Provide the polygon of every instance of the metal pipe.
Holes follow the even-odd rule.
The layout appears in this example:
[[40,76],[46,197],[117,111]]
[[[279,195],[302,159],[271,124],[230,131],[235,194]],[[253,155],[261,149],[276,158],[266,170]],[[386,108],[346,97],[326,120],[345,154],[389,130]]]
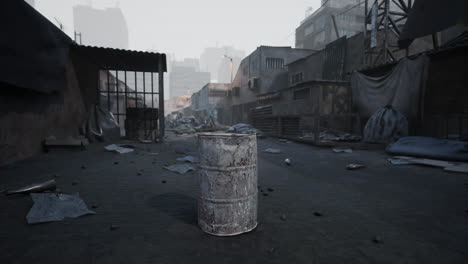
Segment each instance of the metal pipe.
[[106,70],[107,74],[107,91],[108,99],[107,97],[108,101],[108,111],[111,112],[110,94],[110,76],[109,69]]
[[120,126],[120,120],[119,103],[119,95],[120,97],[119,88],[118,71],[117,69],[116,72],[116,77],[115,75],[116,80],[115,84],[116,90],[116,104],[117,102],[116,108],[117,112],[116,116],[117,118],[117,122]]
[[162,143],[164,136],[165,130],[164,109],[164,89],[163,68],[163,63],[162,58],[159,58],[158,67],[158,77],[159,81],[158,85],[159,93],[159,112],[158,110],[159,115],[160,135],[160,140]]
[[134,74],[135,72],[134,76],[135,88],[135,108],[137,108],[138,95],[137,88],[137,73],[135,70]]

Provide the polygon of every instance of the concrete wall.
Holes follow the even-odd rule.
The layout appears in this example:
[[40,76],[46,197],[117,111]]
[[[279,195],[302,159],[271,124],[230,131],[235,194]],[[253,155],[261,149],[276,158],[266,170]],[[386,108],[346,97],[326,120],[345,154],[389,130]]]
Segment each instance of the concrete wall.
[[[281,90],[288,87],[287,72],[287,64],[314,53],[314,50],[297,49],[293,49],[290,47],[276,47],[260,46],[251,54],[242,61],[238,71],[233,82],[232,87],[239,87],[239,95],[235,95],[234,90],[232,94],[232,104],[234,105],[248,103],[256,101],[257,95]],[[267,58],[276,58],[283,59],[284,63],[284,68],[267,68]],[[259,87],[254,89],[248,89],[248,83],[250,78],[258,78],[259,82]]]
[[43,139],[53,135],[57,138],[64,138],[68,136],[78,136],[80,126],[86,119],[86,112],[75,71],[73,64],[69,61],[66,66],[67,85],[61,92],[53,94],[43,94],[30,92],[16,87],[5,87],[2,83],[0,98],[0,154],[0,165],[8,163],[13,161],[30,157],[41,152]]

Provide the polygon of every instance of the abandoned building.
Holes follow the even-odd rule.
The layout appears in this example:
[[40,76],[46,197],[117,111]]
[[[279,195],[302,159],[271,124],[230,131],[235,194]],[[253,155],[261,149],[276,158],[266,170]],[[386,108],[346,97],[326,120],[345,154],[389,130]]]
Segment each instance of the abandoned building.
[[[412,263],[468,263],[468,2],[464,0],[443,1],[429,0],[323,0],[308,4],[304,21],[293,12],[301,3],[259,0],[232,8],[223,3],[211,4],[201,1],[122,1],[118,4],[79,2],[79,19],[73,39],[53,12],[42,12],[36,5],[71,14],[76,2],[1,0],[0,5],[0,203],[0,263]],[[273,27],[274,39],[283,34],[279,25],[286,24],[290,14],[294,19],[288,28],[292,43],[266,38],[257,28]],[[85,15],[99,6],[116,13],[120,22],[99,24],[99,15]],[[248,55],[243,59],[242,43],[251,45]],[[200,59],[189,49],[202,51]],[[218,46],[218,38],[227,42]]]

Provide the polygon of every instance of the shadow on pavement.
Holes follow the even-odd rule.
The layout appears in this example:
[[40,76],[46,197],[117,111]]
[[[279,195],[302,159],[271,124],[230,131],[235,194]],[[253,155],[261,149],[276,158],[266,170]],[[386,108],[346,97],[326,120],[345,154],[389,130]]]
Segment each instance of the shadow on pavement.
[[156,208],[175,218],[188,224],[197,225],[197,200],[194,198],[183,194],[175,193],[166,193],[150,198],[148,202],[149,206]]

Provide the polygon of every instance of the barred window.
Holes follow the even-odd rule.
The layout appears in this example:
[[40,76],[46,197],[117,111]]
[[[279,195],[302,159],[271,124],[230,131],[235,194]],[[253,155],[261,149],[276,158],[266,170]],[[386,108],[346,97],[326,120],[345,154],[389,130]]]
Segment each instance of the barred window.
[[273,58],[270,57],[266,58],[266,68],[269,69],[283,69],[285,67],[284,63],[284,59],[282,58]]

